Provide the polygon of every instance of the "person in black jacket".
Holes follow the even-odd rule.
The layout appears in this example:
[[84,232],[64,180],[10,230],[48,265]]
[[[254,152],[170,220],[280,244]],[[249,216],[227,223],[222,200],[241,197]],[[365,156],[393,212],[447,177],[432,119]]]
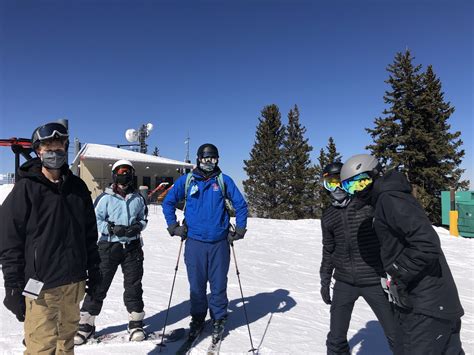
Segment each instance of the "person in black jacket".
[[5,200],[1,208],[0,253],[6,293],[4,304],[19,320],[25,322],[26,354],[47,353],[73,354],[73,340],[79,323],[79,304],[83,297],[87,280],[87,292],[93,294],[95,285],[100,281],[99,256],[96,243],[97,237],[96,219],[90,193],[82,180],[72,174],[67,165],[68,130],[61,123],[48,123],[36,129],[33,134],[32,145],[38,157],[28,161],[19,168],[19,178],[11,192]]
[[[342,190],[339,176],[343,163],[335,162],[326,166],[323,171],[323,184],[331,199],[331,206],[324,210],[321,221],[323,236],[323,256],[320,269],[321,283],[321,295],[324,302],[331,305],[330,331],[326,342],[328,354],[351,354],[347,339],[347,334],[355,301],[362,296],[374,312],[383,327],[390,348],[392,348],[395,332],[395,328],[392,309],[386,294],[381,286],[381,279],[385,277],[380,257],[380,246],[372,226],[373,208],[358,197],[352,199],[346,192]],[[332,276],[336,280],[331,301],[330,295],[330,285]]]
[[390,296],[395,305],[395,318],[397,329],[395,345],[395,355],[424,354],[464,354],[460,339],[461,317],[464,313],[452,275],[440,245],[440,240],[421,206],[411,192],[411,186],[403,173],[393,170],[382,175],[381,166],[375,158],[369,155],[361,154],[350,158],[344,165],[341,172],[341,178],[345,191],[362,196],[375,207],[374,227],[381,244],[381,257],[384,268],[391,279],[387,284]]

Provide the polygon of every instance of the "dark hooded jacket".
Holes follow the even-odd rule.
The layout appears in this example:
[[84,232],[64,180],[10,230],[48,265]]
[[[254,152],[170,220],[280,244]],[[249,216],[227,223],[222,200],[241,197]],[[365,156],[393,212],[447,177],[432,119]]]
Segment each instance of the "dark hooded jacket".
[[379,241],[372,226],[373,214],[373,207],[359,199],[355,198],[344,208],[330,206],[324,212],[321,221],[323,236],[323,256],[320,271],[322,276],[334,273],[334,279],[357,286],[366,286],[380,284],[381,277],[385,277],[380,257],[380,248]]
[[87,270],[96,267],[100,261],[96,243],[98,235],[95,215],[90,193],[85,183],[65,166],[62,170],[62,178],[60,183],[52,183],[41,172],[41,162],[39,158],[35,158],[22,165],[19,171],[19,179],[1,207],[0,214],[1,219],[0,234],[0,255],[5,286],[23,288],[28,279],[32,278],[44,282],[43,290],[87,279]]
[[412,308],[413,312],[444,319],[457,319],[464,314],[459,298],[456,286],[441,247],[439,237],[433,228],[422,207],[411,193],[411,186],[404,175],[397,171],[390,171],[375,181],[371,196],[375,211],[374,226],[381,245],[381,257],[385,270],[399,285]]

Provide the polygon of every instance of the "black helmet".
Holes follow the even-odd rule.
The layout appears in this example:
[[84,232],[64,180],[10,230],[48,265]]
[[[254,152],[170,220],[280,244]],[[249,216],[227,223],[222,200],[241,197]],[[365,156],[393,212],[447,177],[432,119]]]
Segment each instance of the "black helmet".
[[330,163],[325,166],[323,170],[322,175],[323,177],[331,175],[339,175],[343,166],[343,164],[339,161],[335,161],[337,162]]
[[33,149],[36,150],[39,146],[41,142],[48,140],[60,140],[65,141],[66,145],[66,151],[68,148],[69,143],[68,136],[69,136],[68,129],[62,124],[58,122],[51,122],[43,125],[35,129],[32,135],[31,142]]
[[202,145],[198,148],[197,155],[198,160],[202,158],[209,157],[219,158],[219,155],[217,147],[215,145],[208,143]]

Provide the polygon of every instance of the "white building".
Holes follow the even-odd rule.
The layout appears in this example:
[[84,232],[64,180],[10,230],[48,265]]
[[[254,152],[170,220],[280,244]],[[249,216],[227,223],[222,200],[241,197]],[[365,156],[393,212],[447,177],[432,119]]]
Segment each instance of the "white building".
[[102,193],[107,186],[112,182],[111,168],[114,162],[121,159],[125,159],[131,161],[134,166],[136,173],[136,186],[147,186],[151,191],[162,182],[169,182],[171,186],[177,178],[181,175],[188,169],[192,169],[193,165],[188,163],[141,153],[114,147],[97,144],[91,144],[89,143],[84,145],[75,158],[71,165],[71,170],[84,180],[92,194],[93,199]]

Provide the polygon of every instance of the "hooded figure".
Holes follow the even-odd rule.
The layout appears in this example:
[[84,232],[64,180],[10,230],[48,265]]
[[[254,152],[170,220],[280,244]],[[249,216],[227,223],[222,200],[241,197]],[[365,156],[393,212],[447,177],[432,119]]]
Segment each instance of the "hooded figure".
[[412,189],[405,175],[400,172],[393,170],[383,174],[376,159],[370,155],[362,154],[350,158],[348,168],[342,170],[341,175],[345,189],[353,192],[355,196],[363,194],[375,208],[374,219],[374,227],[381,245],[381,257],[384,269],[391,279],[387,285],[390,297],[394,305],[397,330],[394,354],[464,354],[460,340],[461,317],[464,313],[453,277],[441,248],[439,237],[433,228],[422,207],[411,193]]

